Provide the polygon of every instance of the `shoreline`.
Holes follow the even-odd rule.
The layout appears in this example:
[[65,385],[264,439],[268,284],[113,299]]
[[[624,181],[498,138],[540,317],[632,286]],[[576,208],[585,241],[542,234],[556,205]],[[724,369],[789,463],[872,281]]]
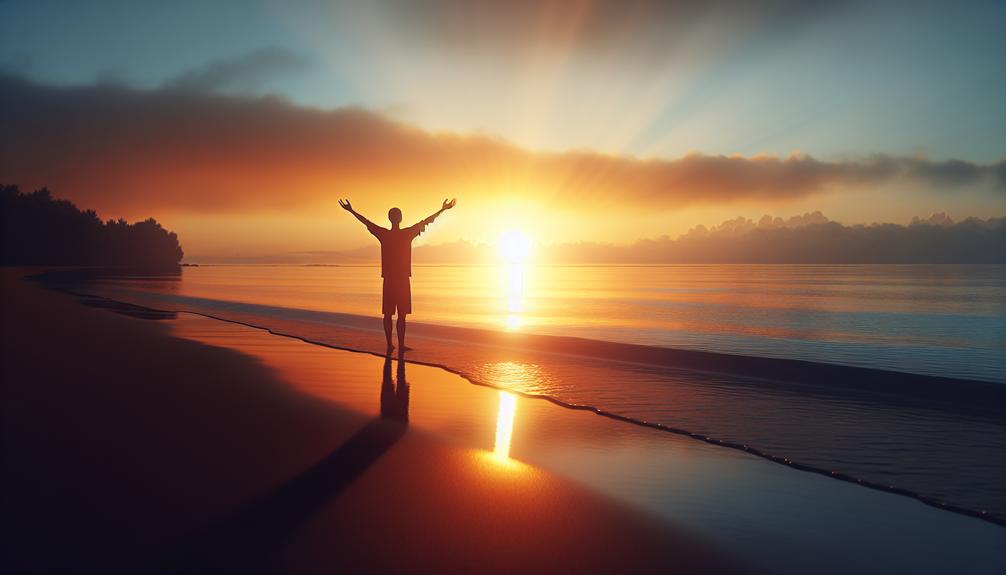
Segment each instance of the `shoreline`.
[[[881,394],[953,404],[1006,416],[1006,382],[951,377],[796,359],[764,357],[609,341],[571,336],[542,335],[471,327],[460,327],[409,321],[409,336],[469,343],[519,351],[532,351],[601,359],[611,362],[678,369],[840,389],[852,389]],[[243,314],[276,315],[284,314],[304,321],[321,322],[382,335],[379,323],[374,317],[338,312],[330,312],[185,296],[152,293],[140,294],[144,306],[162,310],[165,303],[220,309]],[[71,291],[99,270],[71,269],[37,274],[29,278],[48,286]],[[383,353],[383,336],[379,346],[366,348],[373,353]],[[100,294],[79,292],[78,295],[106,297]],[[172,311],[192,311],[180,308]]]
[[[570,403],[549,395],[536,394],[505,388],[474,379],[467,374],[448,365],[417,360],[405,360],[409,363],[437,368],[456,375],[473,385],[506,391],[527,398],[544,400],[561,408],[592,413],[599,416],[620,422],[686,437],[711,445],[740,451],[793,469],[826,477],[882,492],[909,498],[940,510],[983,520],[1002,527],[1006,527],[1006,517],[949,503],[911,490],[868,480],[848,474],[809,465],[784,457],[771,454],[752,446],[716,438],[676,427],[626,416],[590,405]],[[177,311],[161,310],[88,294],[65,292],[78,297],[94,298],[113,304],[101,307],[120,313],[141,317],[162,314],[189,314],[217,321],[234,324],[262,331],[278,337],[283,337],[326,348],[381,357],[387,356],[381,353],[358,348],[335,345],[293,334],[274,330],[269,327],[199,312],[182,310]]]
[[[1006,522],[1006,494],[993,487],[1006,472],[998,466],[983,467],[978,463],[997,456],[1002,421],[1006,419],[1006,385],[920,376],[936,394],[915,393],[910,387],[874,389],[853,380],[837,379],[788,381],[784,379],[719,376],[720,371],[672,367],[663,375],[630,375],[664,368],[621,358],[605,359],[604,354],[580,355],[548,345],[560,338],[483,330],[475,337],[475,330],[410,323],[409,335],[416,348],[408,353],[409,362],[442,368],[474,383],[545,398],[555,404],[741,451],[802,471],[916,499],[932,507],[986,520],[1003,527]],[[384,355],[383,333],[374,318],[187,297],[164,296],[163,292],[105,288],[85,289],[64,284],[63,289],[155,309],[190,312],[287,336],[324,347]],[[651,387],[640,396],[659,399],[652,409],[604,401],[595,391],[617,393],[621,384],[646,385],[646,377],[667,377],[665,391]],[[879,439],[883,447],[873,448],[872,457],[883,454],[913,468],[915,461],[927,461],[921,471],[901,474],[902,465],[861,463],[858,445]],[[486,369],[493,365],[530,366],[537,370],[528,387]],[[867,418],[857,433],[830,440],[835,425],[845,425],[848,417]],[[738,409],[749,401],[762,405],[756,412],[767,414],[777,410],[790,415],[775,417],[748,416]],[[616,352],[629,346],[662,356],[664,349],[595,342]],[[845,373],[864,369],[811,363],[815,369]],[[80,276],[80,270],[56,274],[56,278]],[[595,389],[607,377],[618,384]],[[793,406],[815,406],[801,415]],[[703,358],[719,358],[716,353],[699,353]],[[893,372],[866,369],[883,377]],[[564,338],[591,346],[594,341]],[[487,343],[493,338],[504,340],[502,344]],[[765,360],[771,363],[791,363],[785,360]],[[907,415],[891,419],[889,412]]]
[[[130,318],[82,305],[68,297],[27,284],[9,270],[4,275],[6,305],[3,319],[5,383],[5,468],[14,471],[5,478],[5,564],[13,568],[98,569],[241,567],[269,570],[286,566],[416,572],[422,570],[507,572],[530,565],[543,570],[605,572],[675,565],[686,571],[738,572],[729,556],[705,544],[701,538],[533,467],[517,475],[479,464],[476,455],[386,420],[376,420],[294,391],[278,375],[248,355],[171,336],[159,322]],[[164,566],[157,558],[180,557],[182,562]]]

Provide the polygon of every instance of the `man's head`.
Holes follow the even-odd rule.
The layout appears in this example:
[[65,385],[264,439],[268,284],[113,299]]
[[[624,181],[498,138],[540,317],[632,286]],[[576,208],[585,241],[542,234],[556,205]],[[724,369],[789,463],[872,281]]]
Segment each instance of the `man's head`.
[[394,207],[389,210],[388,215],[389,220],[392,224],[397,225],[401,223],[402,219],[402,213],[400,209],[396,207]]

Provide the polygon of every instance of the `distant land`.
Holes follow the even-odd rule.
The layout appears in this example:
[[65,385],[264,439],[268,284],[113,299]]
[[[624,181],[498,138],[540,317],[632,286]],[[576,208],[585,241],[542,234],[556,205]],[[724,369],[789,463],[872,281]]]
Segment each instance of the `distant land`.
[[122,219],[102,221],[93,210],[80,210],[73,202],[55,198],[46,187],[30,193],[22,193],[17,185],[0,185],[0,265],[33,266],[51,265],[68,266],[94,266],[145,269],[162,271],[177,269],[184,254],[176,234],[165,229],[152,217],[132,224]]
[[[767,215],[756,221],[741,217],[710,227],[700,225],[673,239],[665,235],[655,239],[643,239],[631,244],[607,244],[584,242],[534,246],[534,260],[556,264],[795,263],[819,264],[864,263],[1006,263],[1006,217],[953,219],[943,212],[923,219],[916,217],[907,225],[880,223],[865,225],[846,225],[830,220],[818,211],[784,219]],[[208,264],[235,263],[359,265],[379,262],[379,247],[375,244],[344,251],[305,251],[241,258],[193,256],[188,262]],[[460,241],[414,247],[413,261],[418,264],[477,264],[498,261],[496,246]]]

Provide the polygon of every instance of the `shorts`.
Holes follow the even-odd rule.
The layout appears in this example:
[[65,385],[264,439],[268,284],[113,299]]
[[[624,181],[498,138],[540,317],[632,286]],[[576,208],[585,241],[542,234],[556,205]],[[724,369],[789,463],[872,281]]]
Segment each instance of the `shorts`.
[[411,305],[411,291],[410,278],[389,278],[385,277],[383,287],[382,309],[383,315],[389,315],[393,314],[397,311],[399,315],[409,314],[412,312]]

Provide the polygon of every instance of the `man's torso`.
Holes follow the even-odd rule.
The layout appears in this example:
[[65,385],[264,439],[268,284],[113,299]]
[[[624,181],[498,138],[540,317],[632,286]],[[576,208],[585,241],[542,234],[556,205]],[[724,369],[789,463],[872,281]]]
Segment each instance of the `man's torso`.
[[410,228],[384,230],[378,237],[381,247],[382,277],[387,278],[407,278],[411,276],[411,242],[416,236],[416,231]]

